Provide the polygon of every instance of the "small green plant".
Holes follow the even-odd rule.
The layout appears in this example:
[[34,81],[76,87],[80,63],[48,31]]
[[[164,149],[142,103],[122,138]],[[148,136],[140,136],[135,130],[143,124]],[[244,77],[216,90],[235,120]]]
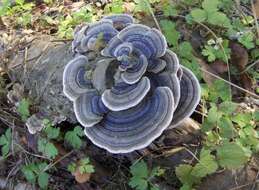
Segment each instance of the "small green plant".
[[27,181],[33,184],[37,183],[40,187],[42,189],[47,189],[49,180],[49,175],[48,173],[44,171],[46,169],[47,165],[48,164],[44,162],[40,162],[38,163],[33,163],[23,166],[22,170],[21,170]]
[[[228,40],[223,40],[220,38],[219,38],[215,40],[212,39],[207,42],[207,45],[205,45],[203,50],[202,51],[202,55],[203,55],[208,58],[206,59],[210,62],[212,62],[216,60],[216,59],[221,60],[225,62],[227,62],[230,58],[230,52],[231,52],[228,46],[229,43]],[[223,46],[223,50],[222,48]]]
[[90,22],[93,18],[93,10],[91,6],[84,6],[86,7],[82,7],[79,11],[72,13],[72,14],[62,18],[59,24],[58,29],[58,36],[61,38],[66,38],[71,39],[73,36],[73,30],[75,26],[81,23],[86,22]]
[[57,148],[55,146],[51,141],[51,140],[56,139],[58,138],[60,133],[60,129],[58,128],[53,127],[52,123],[48,120],[46,119],[45,118],[44,123],[45,126],[43,130],[44,134],[45,137],[40,137],[38,141],[38,151],[42,153],[47,157],[50,158],[55,158],[56,155],[57,157],[58,152]]
[[30,103],[28,99],[24,98],[19,103],[17,110],[18,112],[21,116],[23,121],[26,121],[30,115],[29,106],[30,108]]
[[81,159],[78,164],[78,165],[75,163],[74,162],[69,164],[67,169],[72,173],[76,172],[77,166],[79,170],[79,171],[81,174],[88,173],[94,173],[95,171],[94,167],[91,163],[89,158],[87,157],[82,159]]
[[105,14],[106,13],[110,13],[119,14],[124,12],[123,3],[123,1],[121,0],[113,0],[112,2],[107,4],[104,9]]
[[241,35],[238,39],[238,40],[241,44],[245,46],[245,48],[250,49],[254,48],[255,46],[254,41],[255,43],[254,38],[255,36],[254,35],[251,31],[249,32],[247,32]]
[[156,186],[152,183],[152,179],[155,177],[161,176],[164,174],[165,170],[159,167],[157,167],[153,168],[150,172],[149,170],[146,163],[142,160],[134,164],[130,167],[130,172],[132,176],[130,179],[129,184],[129,186],[137,190],[148,190],[146,189],[153,190],[159,190],[157,186]]
[[208,0],[204,0],[202,3],[202,8],[198,8],[194,9],[190,12],[190,15],[193,20],[197,22],[206,22],[210,24],[228,28],[231,27],[231,23],[229,19],[224,13],[219,11],[219,5],[222,3],[218,0],[212,0],[214,1]]
[[80,126],[76,126],[73,130],[74,131],[70,131],[66,132],[64,139],[67,142],[74,148],[78,149],[82,146],[82,142],[81,138],[84,134],[82,128]]
[[0,146],[2,146],[1,150],[2,154],[3,157],[6,158],[10,150],[11,142],[12,141],[11,128],[10,128],[6,130],[4,135],[3,133],[0,138]]

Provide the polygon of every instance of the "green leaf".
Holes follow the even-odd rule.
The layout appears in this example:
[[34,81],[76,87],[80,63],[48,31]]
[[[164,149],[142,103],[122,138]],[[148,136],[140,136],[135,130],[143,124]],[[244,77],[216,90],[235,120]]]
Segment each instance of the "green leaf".
[[180,37],[180,33],[176,30],[176,24],[169,20],[161,20],[160,23],[162,30],[164,34],[169,45],[173,46],[177,46],[178,45],[178,41]]
[[206,21],[207,17],[207,15],[206,11],[205,11],[201,9],[193,9],[190,14],[191,14],[192,17],[194,21],[198,22],[202,22]]
[[147,14],[150,14],[150,5],[148,1],[149,0],[134,0],[135,4],[135,7],[134,12],[143,12]]
[[150,177],[160,176],[164,175],[165,171],[166,170],[159,167],[154,167],[156,168],[153,168],[151,172]]
[[81,127],[80,126],[76,126],[73,131],[69,131],[66,133],[64,138],[66,142],[67,142],[74,148],[79,149],[81,147],[82,143],[82,141],[80,137],[84,136],[83,135],[83,131]]
[[212,12],[214,13],[209,13],[208,16],[207,22],[214,25],[225,27],[227,28],[231,26],[230,20],[229,19],[224,13],[220,12]]
[[40,187],[40,188],[44,189],[48,187],[49,175],[48,173],[44,172],[43,172],[39,174],[38,177],[38,183]]
[[232,117],[232,121],[236,122],[240,127],[243,127],[250,123],[250,122],[252,119],[252,114],[250,113],[240,113]]
[[31,165],[26,165],[28,166],[24,166],[21,171],[22,171],[23,174],[28,182],[33,183],[35,183],[36,179],[36,176],[30,166]]
[[227,138],[232,138],[236,136],[236,131],[231,120],[227,117],[223,117],[219,120],[218,127],[219,125],[220,134],[222,137]]
[[220,119],[222,115],[222,113],[218,111],[218,110],[215,104],[211,103],[211,107],[208,113],[208,117],[207,118],[209,123],[213,124],[218,122]]
[[42,138],[38,140],[38,151],[42,152],[43,154],[49,158],[54,158],[58,153],[58,151],[54,145],[55,144],[53,144],[46,139],[44,138]]
[[218,10],[218,6],[220,2],[218,1],[220,0],[204,0],[202,3],[202,8],[206,10],[208,12],[214,12]]
[[129,184],[129,186],[136,189],[137,190],[146,190],[148,186],[148,183],[146,179],[143,179],[136,176],[135,176],[131,178]]
[[30,115],[29,108],[30,104],[28,100],[24,98],[19,103],[17,110],[21,116],[23,121],[26,121],[27,119]]
[[76,170],[76,163],[70,163],[67,168],[69,172],[70,171],[72,173],[74,173]]
[[217,157],[220,165],[223,167],[230,169],[236,169],[241,167],[248,161],[248,157],[246,153],[243,148],[239,145],[235,143],[229,143],[227,142],[225,143],[217,149]]
[[253,33],[251,32],[246,32],[248,33],[244,33],[239,39],[238,37],[238,41],[248,49],[251,49],[255,47],[254,41],[254,37],[255,37]]
[[206,45],[205,46],[205,47],[202,51],[202,55],[207,57],[207,58],[209,62],[212,62],[216,60],[216,54],[215,56],[213,47]]
[[5,134],[1,135],[0,140],[0,145],[3,147],[1,148],[2,156],[5,158],[7,156],[10,150],[10,147],[12,139],[11,128],[8,128],[5,132]]
[[59,136],[60,130],[60,128],[56,128],[49,126],[48,126],[44,128],[44,132],[46,133],[48,139],[55,139]]
[[217,101],[219,97],[224,101],[230,101],[231,97],[230,89],[229,85],[224,82],[225,81],[219,80],[215,80],[213,84],[212,85],[211,87],[210,85],[210,95],[209,97],[210,101],[215,102]]
[[223,112],[224,114],[229,115],[233,113],[235,113],[233,112],[237,109],[238,105],[235,103],[230,101],[226,101],[222,103],[219,105],[219,111]]
[[200,155],[200,159],[199,163],[198,163],[194,166],[192,171],[191,172],[192,175],[201,178],[213,173],[217,170],[218,166],[217,162],[215,161],[215,157],[212,155],[211,155],[209,150],[202,149]]
[[187,164],[182,164],[178,166],[175,171],[176,175],[180,181],[184,184],[187,184],[191,186],[195,183],[200,181],[199,180],[200,178],[195,177],[197,176],[192,176],[191,174],[193,167],[191,165]]
[[140,178],[147,178],[148,176],[148,169],[146,163],[142,160],[138,162],[130,167],[130,171],[133,176],[136,176]]
[[183,184],[183,186],[179,189],[182,190],[194,190],[191,186],[187,184]]

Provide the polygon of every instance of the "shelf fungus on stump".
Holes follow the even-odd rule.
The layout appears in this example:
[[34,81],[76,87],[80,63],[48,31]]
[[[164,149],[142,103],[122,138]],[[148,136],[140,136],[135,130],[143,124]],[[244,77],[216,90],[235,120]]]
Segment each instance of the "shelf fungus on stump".
[[77,28],[74,35],[75,37],[72,43],[72,49],[75,55],[74,59],[69,62],[65,68],[63,76],[63,86],[64,94],[73,102],[75,114],[80,124],[84,126],[86,136],[95,144],[113,153],[126,153],[146,147],[164,131],[169,126],[176,126],[184,119],[192,114],[200,99],[200,89],[199,82],[190,70],[179,64],[176,54],[167,48],[167,44],[165,38],[161,32],[156,29],[140,24],[135,24],[132,17],[125,14],[115,15],[105,17],[98,22]]

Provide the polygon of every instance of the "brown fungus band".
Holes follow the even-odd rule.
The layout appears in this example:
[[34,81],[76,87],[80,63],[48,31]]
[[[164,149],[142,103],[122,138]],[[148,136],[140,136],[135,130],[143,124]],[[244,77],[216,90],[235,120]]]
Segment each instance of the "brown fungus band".
[[176,126],[187,117],[191,115],[200,100],[200,87],[198,81],[191,71],[179,64],[176,54],[167,48],[167,44],[165,38],[161,32],[156,29],[140,24],[135,24],[133,19],[130,15],[122,14],[118,15],[107,16],[95,23],[83,26],[75,31],[74,40],[72,43],[72,48],[75,54],[74,59],[69,62],[65,68],[63,76],[63,86],[64,94],[73,102],[75,114],[79,122],[85,129],[84,131],[87,137],[95,144],[113,153],[126,153],[146,147],[155,139],[169,126]]

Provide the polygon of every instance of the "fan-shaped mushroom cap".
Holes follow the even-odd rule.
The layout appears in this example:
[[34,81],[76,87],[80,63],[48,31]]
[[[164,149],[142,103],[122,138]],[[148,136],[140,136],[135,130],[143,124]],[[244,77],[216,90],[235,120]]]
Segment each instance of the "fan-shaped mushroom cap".
[[139,59],[135,65],[127,70],[121,74],[121,77],[124,82],[128,84],[133,84],[139,81],[143,75],[146,71],[148,64],[147,58],[143,55],[142,54],[139,58]]
[[[191,71],[180,65],[176,54],[168,50],[165,38],[158,30],[139,24],[133,24],[133,18],[128,15],[122,14],[104,17],[101,21],[83,28],[75,33],[75,39],[72,45],[77,55],[66,67],[64,73],[63,78],[64,93],[69,99],[73,101],[75,113],[78,120],[85,128],[85,134],[93,143],[113,153],[125,153],[146,147],[149,144],[156,138],[169,126],[176,126],[187,117],[191,115],[198,103],[200,98],[200,87],[198,81]],[[97,58],[88,60],[80,54],[86,54],[84,51],[97,53]],[[104,35],[103,47],[95,49],[95,46],[98,41],[97,39],[100,34]]]
[[161,33],[161,32],[156,29],[152,29],[146,26],[139,24],[132,24],[120,31],[117,36],[111,39],[106,48],[103,49],[102,54],[105,56],[113,56],[115,50],[117,46],[124,42],[129,42],[133,45],[134,49],[134,51],[140,55],[142,54],[149,58],[154,57],[152,58],[160,57],[164,55],[167,47],[167,44],[165,38]]
[[102,122],[90,128],[85,128],[85,133],[90,139],[96,145],[104,148],[110,152],[115,153],[124,153],[129,152],[146,147],[156,138],[161,135],[162,131],[170,125],[173,115],[173,95],[170,89],[166,87],[158,87],[155,91],[152,97],[148,99],[142,103],[133,108],[122,111],[116,112],[111,112],[107,114],[106,119]]
[[102,19],[111,20],[113,23],[114,28],[117,28],[115,29],[120,30],[124,28],[128,25],[133,23],[134,21],[133,17],[131,15],[123,14],[118,14],[114,15],[106,16]]
[[113,25],[112,21],[103,19],[103,20],[100,21],[89,25],[86,29],[84,33],[85,33],[85,35],[82,39],[81,44],[81,49],[85,50],[86,51],[91,50],[95,50],[96,43],[100,40],[105,43],[108,43],[118,32],[113,26]]
[[97,113],[94,112],[94,110],[98,109],[97,106],[100,106],[97,104],[93,104],[96,103],[92,101],[94,101],[94,97],[98,96],[97,92],[94,90],[90,91],[88,91],[79,97],[75,100],[74,105],[75,114],[77,119],[80,123],[82,125],[85,127],[91,127],[99,122],[100,122],[103,117]]
[[87,79],[86,80],[85,74],[86,70],[85,68],[88,63],[88,61],[87,57],[81,55],[70,61],[66,66],[64,70],[63,77],[63,89],[64,93],[70,100],[74,100],[82,94],[86,92],[89,88],[91,85],[91,81]]
[[122,82],[116,85],[110,90],[106,90],[102,95],[102,100],[105,106],[111,110],[114,111],[119,111],[131,108],[131,107],[135,106],[145,97],[148,92],[150,88],[150,82],[148,78],[147,77],[143,77],[139,82],[132,85],[127,84]]
[[193,112],[198,104],[200,100],[200,87],[199,82],[195,76],[190,70],[183,66],[181,66],[182,68],[183,74],[180,83],[180,98],[179,103],[176,110],[175,109],[175,114],[173,119],[172,121],[172,125],[176,126],[182,121],[186,118],[190,116]]

